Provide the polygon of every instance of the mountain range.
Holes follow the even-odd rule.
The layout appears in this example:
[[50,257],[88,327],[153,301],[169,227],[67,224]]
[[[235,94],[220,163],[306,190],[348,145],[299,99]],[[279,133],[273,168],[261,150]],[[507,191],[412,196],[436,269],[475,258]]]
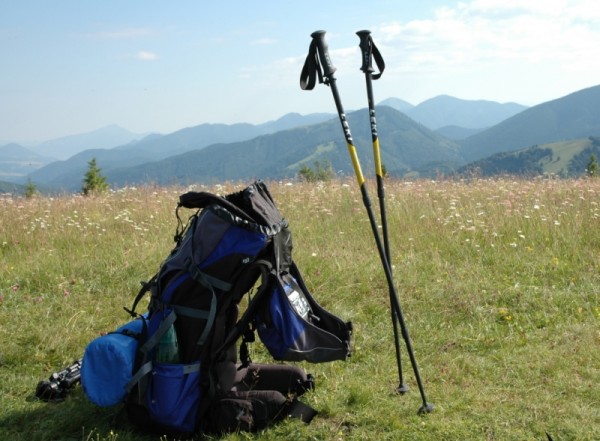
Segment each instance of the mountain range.
[[450,127],[459,127],[464,129],[478,131],[492,126],[526,109],[528,107],[515,103],[500,103],[484,100],[463,100],[446,95],[441,95],[422,102],[416,107],[407,102],[396,98],[392,98],[382,101],[379,105],[387,105],[404,113],[412,119],[424,125],[432,130],[438,130]]
[[[228,180],[263,178],[279,179],[287,177],[294,177],[303,166],[311,166],[316,162],[328,161],[336,172],[346,174],[351,173],[351,165],[348,160],[344,138],[340,134],[339,121],[335,118],[324,122],[260,136],[246,141],[224,144],[215,144],[161,160],[132,167],[111,169],[105,173],[109,181],[118,185],[135,184],[146,182],[161,184],[201,182],[207,183]],[[390,173],[402,175],[414,170],[424,171],[436,166],[448,168],[447,172],[462,162],[455,143],[416,123],[401,112],[386,106],[381,106],[377,115],[378,129],[386,135],[386,141],[382,148],[382,153],[386,158],[386,168]],[[356,145],[370,146],[371,140],[368,112],[364,109],[350,113],[347,117]],[[370,149],[359,149],[359,157],[365,167],[373,168]]]
[[46,157],[54,158],[54,160],[64,160],[86,149],[105,149],[124,144],[137,141],[147,135],[133,133],[117,125],[111,125],[87,133],[72,135],[46,141],[34,147],[32,150]]
[[535,145],[600,135],[600,85],[578,91],[561,98],[550,101],[525,110],[484,131],[467,138],[461,142],[463,155],[468,162],[486,157],[496,153],[521,149]]
[[15,143],[11,143],[0,147],[0,180],[5,181],[18,182],[24,176],[52,162],[53,159],[44,156]]
[[[166,184],[294,177],[303,166],[311,166],[317,161],[327,161],[340,174],[351,174],[352,170],[337,115],[324,113],[310,115],[288,114],[277,120],[260,125],[242,124],[205,124],[180,130],[166,135],[130,135],[124,143],[108,148],[84,149],[65,160],[55,161],[39,154],[39,148],[29,150],[14,144],[0,146],[0,180],[23,183],[27,178],[38,185],[70,191],[78,191],[89,160],[94,157],[110,183],[115,186],[146,183]],[[414,106],[395,97],[385,100],[377,105],[377,122],[384,165],[389,175],[406,177],[448,174],[467,169],[470,163],[488,158],[493,161],[494,155],[569,140],[594,138],[600,134],[600,86],[596,86],[529,108],[513,103],[500,104],[488,101],[467,101],[443,95]],[[361,109],[347,115],[364,170],[372,170],[371,139],[367,109]],[[588,149],[597,144],[571,144],[571,148]],[[575,169],[565,164],[562,174],[576,173]],[[44,143],[48,147],[59,143]]]

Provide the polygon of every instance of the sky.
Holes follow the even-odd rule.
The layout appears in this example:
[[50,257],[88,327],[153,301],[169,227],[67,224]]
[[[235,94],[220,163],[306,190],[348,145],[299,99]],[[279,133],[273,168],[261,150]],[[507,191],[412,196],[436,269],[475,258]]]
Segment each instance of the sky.
[[600,8],[596,0],[360,0],[331,1],[227,0],[220,2],[200,0],[163,1],[145,0],[3,0],[0,4],[0,143],[14,142],[30,144],[69,135],[84,133],[115,124],[135,133],[167,133],[205,123],[264,123],[294,111],[303,114],[318,112],[336,113],[330,88],[320,84],[311,91],[300,90],[299,75],[309,48],[312,32],[324,29],[341,100],[346,111],[367,107],[365,80],[356,30],[369,30],[387,65],[381,78],[372,83],[376,102],[394,96],[415,105],[442,94],[468,100],[512,101],[530,107],[600,83]]

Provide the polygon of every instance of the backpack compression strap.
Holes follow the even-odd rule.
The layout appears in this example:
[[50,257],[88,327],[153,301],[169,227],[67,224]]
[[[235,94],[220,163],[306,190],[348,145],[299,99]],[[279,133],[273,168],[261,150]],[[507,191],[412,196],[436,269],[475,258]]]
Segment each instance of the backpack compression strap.
[[[149,356],[150,351],[157,346],[161,338],[175,322],[177,315],[175,311],[173,310],[164,318],[156,331],[139,349],[144,358],[141,366],[134,374],[126,387],[127,392],[130,392],[137,383],[141,381],[144,377],[152,371],[153,367],[153,363]],[[183,366],[183,373],[187,374],[201,370],[199,361],[198,363],[188,364]]]
[[155,285],[158,275],[157,273],[147,282],[142,281],[141,284],[142,285],[140,290],[136,296],[134,300],[131,308],[124,307],[122,308],[134,318],[142,316],[135,312],[138,304],[147,292],[149,292],[152,286]]
[[193,279],[202,285],[212,290],[213,287],[225,292],[227,292],[231,290],[233,286],[231,283],[222,280],[212,276],[200,270],[193,262],[191,258],[185,259],[186,269],[190,274]]
[[[168,285],[162,294],[160,302],[169,307],[172,311],[178,315],[192,318],[205,320],[206,322],[204,329],[198,340],[197,344],[200,346],[204,345],[213,327],[217,312],[217,298],[214,287],[224,286],[224,284],[217,279],[214,279],[215,283],[210,283],[206,278],[204,273],[197,271],[198,275],[194,273],[194,268],[190,265],[187,271],[183,271],[175,278]],[[208,289],[211,294],[211,302],[208,310],[194,308],[176,304],[172,302],[171,298],[173,292],[179,288],[183,282],[191,278]]]

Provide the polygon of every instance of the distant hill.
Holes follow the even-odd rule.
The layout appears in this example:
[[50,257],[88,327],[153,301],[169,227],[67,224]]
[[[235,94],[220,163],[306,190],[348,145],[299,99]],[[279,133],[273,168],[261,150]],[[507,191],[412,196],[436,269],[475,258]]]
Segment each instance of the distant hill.
[[460,142],[462,153],[468,161],[474,161],[497,153],[517,150],[536,145],[600,135],[600,86],[596,86],[584,89],[561,98],[537,105],[509,118],[495,126],[465,139]]
[[88,149],[74,155],[66,160],[53,162],[42,168],[31,172],[30,176],[32,180],[41,184],[61,188],[68,188],[73,189],[75,180],[79,182],[87,169],[87,164],[92,158],[96,158],[97,162],[104,172],[117,168],[129,167],[152,161],[160,160],[178,154],[193,150],[201,149],[211,144],[236,142],[250,139],[264,134],[321,121],[331,119],[335,115],[327,114],[312,114],[304,116],[297,114],[288,114],[276,120],[256,126],[251,124],[243,123],[229,125],[225,124],[203,124],[196,126],[182,129],[167,135],[150,135],[138,141],[108,149]]
[[[279,179],[287,177],[294,177],[302,166],[312,166],[317,161],[328,161],[337,172],[353,174],[343,135],[337,118],[321,123],[262,136],[246,141],[227,144],[217,144],[162,160],[129,168],[115,169],[105,174],[110,182],[118,186],[148,182],[164,184],[199,182],[206,183],[230,180],[245,180],[259,178]],[[387,106],[378,108],[378,126],[381,133],[381,148],[386,170],[393,175],[447,172],[463,162],[457,151],[457,145],[416,123],[401,113]],[[373,175],[373,162],[369,121],[367,110],[363,109],[347,115],[365,175]]]
[[[143,150],[165,157],[169,154],[179,153],[198,148],[199,144],[204,146],[220,142],[230,142],[248,139],[259,135],[324,121],[335,116],[331,114],[317,113],[303,116],[297,113],[290,113],[276,120],[257,125],[242,123],[229,125],[225,124],[205,124],[181,129],[171,134],[163,141],[158,140],[163,136],[159,134],[135,134],[116,125],[112,125],[86,133],[68,136],[46,141],[32,149],[38,153],[60,160],[65,160],[86,150],[111,149],[117,147],[122,149]],[[170,147],[165,147],[165,143],[169,143]]]
[[138,156],[160,159],[183,152],[191,150],[199,149],[211,144],[223,142],[232,142],[249,139],[263,134],[262,130],[256,126],[248,123],[226,124],[213,124],[206,123],[182,129],[166,135],[145,140],[132,144],[121,146],[116,148],[120,153],[124,152]]
[[435,130],[435,132],[443,136],[453,140],[460,140],[465,139],[471,136],[484,130],[485,129],[470,129],[462,127],[451,125],[453,126],[447,126],[441,127]]
[[337,114],[325,113],[314,113],[306,115],[302,115],[298,113],[288,113],[280,118],[258,125],[258,128],[265,134],[275,133],[275,132],[308,125],[316,124],[337,117]]
[[[56,161],[28,174],[36,185],[78,192],[90,159],[95,158],[104,175],[115,185],[136,184],[152,182],[162,184],[249,179],[255,178],[274,179],[294,176],[302,166],[311,166],[317,161],[328,161],[340,173],[353,174],[337,116],[330,114],[301,115],[293,113],[261,125],[241,124],[204,124],[183,129],[167,135],[151,135],[139,140],[109,149],[92,149],[81,152],[64,161]],[[522,111],[488,129],[468,129],[463,126],[444,126],[433,131],[404,113],[384,104],[377,107],[378,126],[383,160],[387,172],[393,176],[432,176],[451,173],[471,162],[480,160],[495,154],[576,139],[591,139],[600,135],[600,85]],[[494,159],[489,168],[519,173],[545,173],[552,164],[558,167],[554,148],[550,161],[547,151],[534,150],[514,156],[506,155]],[[352,131],[366,174],[372,170],[371,138],[367,109],[348,113]],[[458,115],[474,114],[474,109],[497,109],[503,105],[480,101],[468,102],[442,96],[421,104],[431,106],[437,101],[446,113]],[[420,107],[403,102],[409,113]],[[560,169],[570,173],[573,164],[563,164]],[[485,169],[489,166],[479,162],[475,167]],[[502,114],[494,112],[498,119]],[[394,100],[384,101],[394,104]]]
[[532,146],[528,148],[515,151],[498,153],[471,163],[457,170],[457,174],[488,176],[510,174],[536,176],[545,174],[563,177],[578,177],[584,175],[592,154],[600,159],[600,137],[590,137],[586,138]]
[[263,132],[255,126],[250,124],[236,124],[232,125],[218,124],[203,124],[198,126],[183,129],[167,135],[151,135],[137,142],[115,147],[111,149],[89,149],[76,154],[66,160],[52,163],[31,173],[30,177],[34,182],[58,188],[63,188],[73,190],[79,187],[91,159],[95,158],[103,173],[115,168],[135,166],[147,162],[158,160],[190,150],[200,149],[217,142],[229,142],[251,138],[259,135]]
[[26,181],[26,176],[33,171],[53,161],[53,159],[45,157],[17,144],[12,143],[0,147],[0,180],[18,183],[22,183]]
[[465,100],[445,95],[440,95],[425,101],[409,109],[405,113],[414,120],[433,130],[448,126],[456,126],[468,129],[481,129],[493,126],[510,117],[522,112],[528,107],[515,103],[500,103],[483,100]]
[[86,133],[67,136],[43,142],[32,149],[37,153],[44,156],[62,160],[66,159],[77,153],[87,149],[92,149],[109,148],[128,143],[142,138],[147,135],[136,134],[116,125],[111,125]]
[[0,194],[8,194],[15,195],[24,194],[25,190],[25,186],[17,184],[12,182],[0,181]]
[[393,98],[388,98],[382,101],[377,105],[382,106],[388,106],[393,108],[403,113],[407,113],[411,109],[415,107],[414,105],[408,102],[401,99],[391,97]]
[[88,168],[88,163],[92,158],[96,158],[97,162],[103,173],[110,169],[118,167],[131,166],[153,160],[152,154],[141,151],[133,152],[114,150],[96,149],[98,150],[87,150],[77,154],[67,160],[53,162],[41,168],[30,173],[29,178],[38,185],[46,186],[58,189],[63,189],[72,191],[80,188],[84,175]]
[[203,124],[196,126],[182,129],[159,138],[141,142],[131,145],[119,147],[121,150],[125,149],[131,152],[143,153],[145,157],[149,152],[155,160],[181,153],[202,148],[212,144],[223,143],[228,143],[248,140],[258,136],[301,126],[309,125],[333,118],[335,115],[323,113],[318,113],[306,115],[301,115],[297,113],[289,113],[276,120],[257,125],[247,123],[225,124]]

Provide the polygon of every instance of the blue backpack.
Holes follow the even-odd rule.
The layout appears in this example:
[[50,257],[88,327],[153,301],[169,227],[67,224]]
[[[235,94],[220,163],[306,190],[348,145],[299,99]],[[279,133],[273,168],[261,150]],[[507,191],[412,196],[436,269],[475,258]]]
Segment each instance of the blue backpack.
[[[175,239],[176,245],[153,278],[145,284],[128,311],[132,314],[135,332],[115,332],[90,343],[84,355],[82,367],[82,384],[89,398],[101,406],[124,402],[130,419],[144,429],[176,436],[201,432],[219,432],[261,429],[287,416],[295,416],[308,423],[317,412],[297,399],[314,385],[313,377],[294,365],[252,363],[247,345],[254,340],[254,330],[275,360],[319,363],[346,359],[350,354],[351,323],[343,321],[320,306],[310,294],[292,257],[292,240],[287,221],[280,214],[265,184],[259,181],[241,191],[221,197],[209,193],[191,192],[181,195],[176,212],[178,223]],[[111,352],[120,352],[115,346],[124,347],[126,372],[108,401],[104,396],[108,376],[105,344],[99,341],[108,337],[121,340],[121,345],[112,345]],[[139,302],[149,291],[150,299],[147,310],[142,316],[135,312]],[[180,208],[197,209],[184,226],[179,214]],[[253,294],[243,314],[239,317],[239,302],[249,291]],[[239,356],[236,342],[241,339]]]

